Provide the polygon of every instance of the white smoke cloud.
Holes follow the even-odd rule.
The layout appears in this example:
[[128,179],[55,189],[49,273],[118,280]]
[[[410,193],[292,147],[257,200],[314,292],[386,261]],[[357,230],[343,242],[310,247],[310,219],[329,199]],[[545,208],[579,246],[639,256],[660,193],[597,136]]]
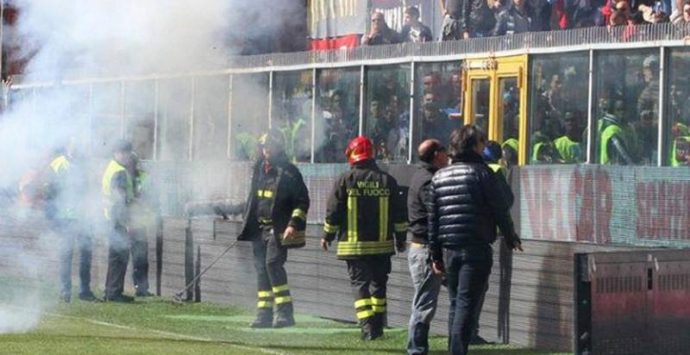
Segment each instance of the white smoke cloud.
[[230,2],[223,0],[178,0],[174,1],[154,0],[104,0],[94,1],[72,0],[17,0],[16,5],[20,8],[19,35],[34,46],[28,50],[39,49],[27,68],[27,72],[54,76],[73,72],[78,74],[93,73],[103,76],[125,73],[154,73],[214,67],[222,67],[226,61],[228,51],[223,42],[230,25],[227,19]]
[[[11,3],[19,9],[19,16],[15,32],[23,51],[18,56],[29,59],[23,78],[14,80],[13,85],[35,85],[29,90],[10,90],[11,107],[0,116],[0,154],[5,158],[0,174],[0,192],[15,191],[18,181],[30,170],[40,171],[47,168],[55,149],[64,145],[72,136],[81,141],[82,153],[88,156],[100,150],[108,152],[107,145],[136,123],[111,117],[123,114],[120,93],[129,89],[127,107],[145,107],[139,110],[152,122],[154,107],[152,94],[137,96],[129,86],[115,79],[123,77],[180,74],[222,69],[228,66],[230,56],[239,52],[244,44],[239,38],[267,38],[267,32],[294,20],[300,6],[297,1],[195,0],[15,0]],[[166,97],[162,88],[155,109],[168,127],[186,127],[189,116],[188,84],[191,78],[177,79],[185,90],[174,90]],[[0,307],[0,332],[27,331],[40,319],[18,315],[12,307],[29,307],[38,310],[51,308],[43,299],[30,293],[10,298],[8,307]],[[242,100],[245,92],[250,96],[264,90],[255,88],[250,80],[237,80],[233,90],[233,98],[244,105],[241,110],[248,112],[266,110],[265,100]],[[46,252],[35,253],[19,251],[15,256],[16,264],[48,268],[40,260],[56,257],[58,243],[53,240]],[[92,211],[100,211],[101,196],[98,191],[100,170],[91,175],[94,192],[84,192]],[[190,137],[172,134],[160,132],[161,136],[168,134],[168,146],[183,146],[180,150],[184,153]],[[74,80],[85,78],[116,78],[109,83],[89,85],[75,84]],[[255,115],[247,118],[234,117],[234,127],[257,125]],[[8,277],[35,279],[58,274],[54,271],[43,274],[42,270],[30,275],[15,274]],[[219,90],[203,94],[227,98],[228,92]],[[112,94],[96,93],[97,89],[108,85],[112,86]],[[19,209],[0,207],[2,213],[18,213]],[[35,211],[34,218],[43,218],[42,212]],[[103,285],[92,283],[93,289],[100,289]],[[96,223],[98,215],[85,224]],[[90,90],[94,92],[93,100],[88,100]],[[50,298],[57,300],[57,291]]]

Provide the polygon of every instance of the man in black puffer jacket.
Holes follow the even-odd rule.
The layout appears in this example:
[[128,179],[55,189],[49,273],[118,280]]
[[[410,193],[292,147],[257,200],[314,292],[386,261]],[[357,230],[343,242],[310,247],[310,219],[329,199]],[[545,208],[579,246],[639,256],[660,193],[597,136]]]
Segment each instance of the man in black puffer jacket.
[[[446,272],[449,294],[451,302],[449,316],[449,349],[451,354],[466,354],[473,330],[473,320],[490,274],[493,258],[492,244],[496,238],[496,225],[500,228],[508,248],[522,251],[521,242],[514,229],[513,222],[509,214],[510,202],[504,194],[497,177],[486,164],[481,155],[486,143],[486,135],[475,125],[466,125],[451,134],[451,152],[453,164],[436,172],[431,183],[429,206],[429,245],[434,271],[438,273]],[[446,249],[446,257],[443,261],[443,249]]]

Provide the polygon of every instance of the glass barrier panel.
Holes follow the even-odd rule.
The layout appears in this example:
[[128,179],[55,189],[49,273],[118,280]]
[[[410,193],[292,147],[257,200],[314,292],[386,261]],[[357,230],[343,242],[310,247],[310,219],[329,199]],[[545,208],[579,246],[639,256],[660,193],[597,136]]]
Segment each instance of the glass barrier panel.
[[490,88],[490,79],[470,79],[471,84],[472,110],[474,116],[472,122],[481,128],[484,132],[489,133],[489,122]]
[[228,130],[229,77],[225,75],[221,76],[197,77],[196,79],[194,105],[194,139],[193,154],[194,160],[214,160],[227,158]]
[[255,74],[243,74],[233,75],[231,89],[231,113],[232,137],[231,137],[233,157],[239,160],[253,160],[257,158],[258,149],[258,140],[259,136],[267,131],[269,126],[268,115],[268,94],[269,73],[257,73]]
[[690,65],[690,50],[677,48],[670,49],[670,58],[668,74],[667,99],[667,115],[670,128],[666,133],[669,151],[667,164],[671,166],[690,166],[690,72],[687,70]]
[[125,114],[126,136],[132,143],[134,150],[140,159],[147,160],[153,159],[154,129],[155,129],[154,114],[155,108],[154,85],[154,81],[133,81],[126,83],[125,92]]
[[315,162],[324,163],[347,162],[344,152],[349,141],[358,135],[359,128],[360,78],[360,67],[355,68],[327,69],[317,70],[317,87],[315,129]]
[[115,83],[105,83],[93,84],[92,91],[92,118],[91,122],[92,126],[92,146],[95,157],[110,158],[113,145],[117,140],[122,138],[123,116],[123,100],[122,96],[121,83],[117,82]]
[[529,105],[529,119],[528,128],[530,141],[528,159],[529,164],[571,164],[582,163],[586,160],[587,136],[588,80],[589,62],[589,52],[577,52],[564,55],[535,55],[531,60],[529,87],[530,98]]
[[295,72],[274,72],[272,99],[272,127],[279,129],[285,141],[286,152],[291,161],[300,162],[310,162],[311,146],[312,107],[313,103],[312,86],[313,79],[311,70]]
[[462,61],[434,63],[418,63],[415,67],[415,79],[413,129],[413,160],[417,161],[417,156],[414,151],[421,142],[427,139],[437,139],[447,146],[451,132],[463,125],[462,68]]
[[159,95],[157,111],[159,118],[159,160],[186,160],[190,159],[189,152],[191,109],[192,105],[192,78],[181,78],[179,79],[168,79],[159,81]]
[[597,53],[595,64],[596,92],[595,96],[596,140],[596,163],[608,165],[657,165],[658,135],[659,55],[658,50],[648,49],[638,49],[627,51],[606,51]]
[[517,77],[500,77],[498,80],[498,99],[497,107],[498,121],[502,135],[500,143],[503,148],[508,167],[517,164],[518,160],[519,121],[520,103],[520,93]]
[[364,134],[371,139],[374,145],[376,158],[388,162],[406,162],[408,157],[409,129],[409,102],[410,64],[401,64],[366,68],[366,97],[364,114],[365,120]]

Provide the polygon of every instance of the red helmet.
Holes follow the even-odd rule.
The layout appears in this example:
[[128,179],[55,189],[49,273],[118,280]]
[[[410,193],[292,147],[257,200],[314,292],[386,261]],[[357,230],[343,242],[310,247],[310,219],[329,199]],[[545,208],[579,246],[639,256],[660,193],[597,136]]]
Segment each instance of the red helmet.
[[345,152],[348,159],[348,164],[353,165],[358,162],[370,159],[373,159],[373,145],[371,140],[364,136],[358,136],[350,141]]

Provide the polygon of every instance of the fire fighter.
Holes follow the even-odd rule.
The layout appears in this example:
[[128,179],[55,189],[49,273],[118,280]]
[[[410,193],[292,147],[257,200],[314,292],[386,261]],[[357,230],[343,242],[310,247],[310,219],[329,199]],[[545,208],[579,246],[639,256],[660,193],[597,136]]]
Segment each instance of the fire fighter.
[[307,188],[297,167],[290,163],[286,155],[282,136],[279,131],[273,130],[259,138],[261,155],[254,165],[249,196],[244,206],[220,202],[200,204],[191,204],[186,207],[188,215],[204,214],[210,211],[223,216],[238,214],[244,209],[243,225],[238,240],[252,242],[258,289],[257,317],[249,326],[253,328],[282,328],[294,325],[293,304],[287,280],[287,275],[284,265],[287,259],[288,249],[303,247],[305,243],[305,233],[308,209],[310,202]]
[[322,250],[327,251],[332,241],[337,237],[337,257],[346,261],[355,299],[354,305],[357,319],[361,327],[363,340],[372,340],[382,336],[386,312],[386,286],[391,267],[391,255],[405,250],[405,242],[407,227],[407,220],[404,212],[406,207],[404,199],[395,179],[380,169],[375,162],[372,142],[364,136],[358,136],[350,142],[345,153],[352,169],[339,177],[328,200],[324,229],[324,235],[321,241]]

